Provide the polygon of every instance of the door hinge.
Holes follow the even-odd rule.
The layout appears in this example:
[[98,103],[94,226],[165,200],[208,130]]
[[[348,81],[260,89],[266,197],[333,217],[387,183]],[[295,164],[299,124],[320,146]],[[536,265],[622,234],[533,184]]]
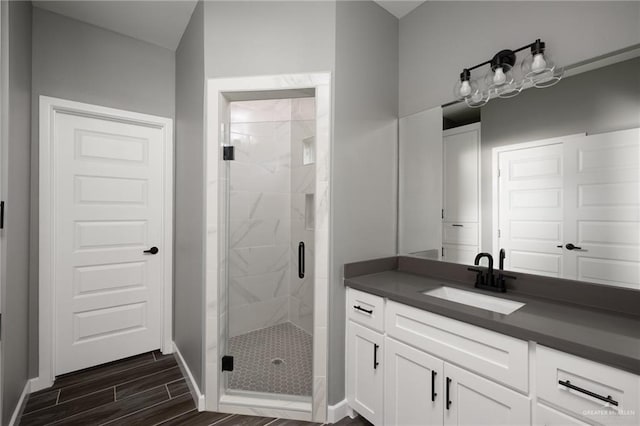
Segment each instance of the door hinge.
[[4,229],[4,225],[5,207],[5,203],[4,201],[0,201],[0,229]]
[[501,231],[502,230],[498,229],[498,238],[502,237],[501,236]]
[[441,212],[441,218],[444,219],[444,209],[442,209]]
[[234,369],[234,357],[232,356],[226,355],[222,357],[222,371],[233,371]]
[[441,255],[444,259],[445,254],[444,251],[444,247],[442,247],[441,250]]
[[223,160],[226,161],[230,161],[235,160],[235,157],[234,146],[223,146]]
[[498,177],[502,176],[501,175],[501,170],[502,169],[498,168]]

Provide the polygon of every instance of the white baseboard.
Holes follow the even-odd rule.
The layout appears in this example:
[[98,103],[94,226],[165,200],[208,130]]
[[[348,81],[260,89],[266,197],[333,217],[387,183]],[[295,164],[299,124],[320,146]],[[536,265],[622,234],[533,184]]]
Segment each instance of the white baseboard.
[[347,416],[353,418],[354,414],[346,399],[345,399],[336,404],[328,406],[327,423],[331,424],[336,423]]
[[9,422],[9,426],[13,426],[18,424],[23,412],[28,398],[27,398],[31,391],[31,382],[33,379],[27,381],[20,397],[11,418]]
[[173,349],[177,359],[180,368],[183,374],[187,379],[186,381],[195,403],[198,411],[205,411],[205,399],[198,386],[180,351],[174,341],[173,345]]
[[39,391],[50,387],[53,386],[53,380],[49,379],[44,379],[41,377],[38,377],[30,379],[30,393],[38,392]]

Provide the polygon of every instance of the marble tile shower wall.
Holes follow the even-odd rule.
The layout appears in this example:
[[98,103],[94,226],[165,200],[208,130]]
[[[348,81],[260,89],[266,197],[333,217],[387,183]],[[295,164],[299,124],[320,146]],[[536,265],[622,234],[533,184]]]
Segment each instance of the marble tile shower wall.
[[[292,232],[297,231],[295,238],[307,238],[309,247],[313,248],[313,241],[299,231],[299,218],[294,218],[298,210],[297,192],[302,186],[313,187],[315,174],[310,180],[297,170],[302,165],[292,164],[293,133],[298,137],[309,134],[306,121],[292,121],[292,116],[301,117],[308,107],[295,100],[237,101],[231,104],[231,139],[235,149],[235,161],[230,163],[229,188],[230,217],[229,226],[229,337],[289,321],[311,333],[313,287],[304,282],[292,284],[292,280],[297,278],[297,243],[302,239],[294,240]],[[313,272],[307,261],[307,281],[312,282]],[[304,194],[302,194],[302,226],[304,227]],[[307,249],[307,260],[313,254]]]
[[[292,99],[291,145],[291,262],[294,266],[291,270],[290,286],[289,315],[291,322],[308,333],[313,334],[313,286],[315,273],[313,264],[315,243],[314,238],[314,225],[312,220],[307,220],[306,203],[306,197],[315,193],[315,160],[307,164],[303,164],[304,152],[304,142],[311,143],[311,151],[316,150],[313,145],[315,134],[315,98],[310,98]],[[306,251],[305,274],[303,279],[299,279],[297,267],[298,259],[297,255],[298,243],[304,242]]]
[[287,100],[232,102],[230,131],[232,143],[235,147],[235,161],[230,163],[229,274],[229,338],[254,330],[288,321],[289,285],[291,264],[290,259],[290,178],[291,102]]

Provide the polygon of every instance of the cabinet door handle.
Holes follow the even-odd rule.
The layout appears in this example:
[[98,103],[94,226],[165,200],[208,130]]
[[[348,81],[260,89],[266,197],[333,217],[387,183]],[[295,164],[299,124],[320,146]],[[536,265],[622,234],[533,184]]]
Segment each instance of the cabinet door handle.
[[437,394],[435,391],[435,383],[436,371],[432,370],[431,375],[431,388],[432,386],[431,398],[432,402],[434,402],[437,395]]
[[612,399],[610,395],[606,397],[603,396],[590,391],[571,384],[569,380],[563,381],[559,379],[558,383],[570,389],[580,392],[597,399],[611,404],[618,407],[619,403]]
[[449,410],[451,403],[452,403],[450,399],[450,385],[452,381],[448,376],[446,379],[446,409]]
[[368,310],[358,305],[354,305],[353,308],[360,311],[364,312],[371,315],[373,312],[373,310]]
[[465,225],[459,224],[452,224],[453,227],[462,227]]
[[373,366],[374,370],[378,368],[376,367],[380,364],[379,363],[377,360],[377,354],[379,346],[378,344],[374,344],[374,349]]

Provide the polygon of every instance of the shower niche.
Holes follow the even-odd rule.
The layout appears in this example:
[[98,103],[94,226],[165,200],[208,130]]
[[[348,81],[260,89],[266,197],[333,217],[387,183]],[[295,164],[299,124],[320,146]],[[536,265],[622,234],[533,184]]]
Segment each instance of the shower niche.
[[272,398],[311,403],[313,383],[314,249],[315,244],[314,221],[316,178],[315,152],[316,110],[314,96],[276,99],[231,101],[228,106],[229,119],[227,140],[234,148],[234,160],[224,162],[225,183],[224,198],[226,238],[223,249],[225,253],[226,311],[224,353],[233,358],[233,370],[223,372],[223,393],[230,395]]

